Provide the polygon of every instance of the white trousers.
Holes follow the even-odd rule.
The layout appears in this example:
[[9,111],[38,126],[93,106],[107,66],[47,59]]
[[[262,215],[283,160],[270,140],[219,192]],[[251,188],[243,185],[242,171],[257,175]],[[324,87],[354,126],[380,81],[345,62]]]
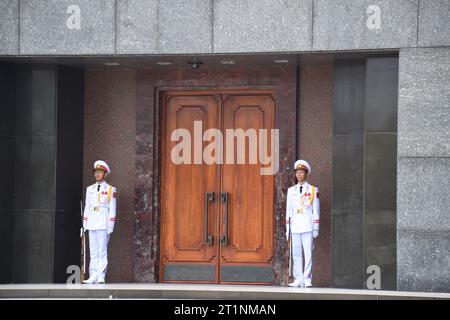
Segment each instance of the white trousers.
[[[293,262],[293,275],[296,280],[299,280],[303,283],[307,284],[311,284],[312,272],[312,261],[313,239],[313,232],[305,232],[303,233],[292,233],[292,240]],[[305,265],[304,270],[302,273],[302,247],[305,258]]]
[[105,278],[107,267],[108,262],[107,257],[107,247],[109,236],[106,229],[102,230],[89,230],[89,245],[90,253],[89,276],[94,277],[98,280],[104,280]]

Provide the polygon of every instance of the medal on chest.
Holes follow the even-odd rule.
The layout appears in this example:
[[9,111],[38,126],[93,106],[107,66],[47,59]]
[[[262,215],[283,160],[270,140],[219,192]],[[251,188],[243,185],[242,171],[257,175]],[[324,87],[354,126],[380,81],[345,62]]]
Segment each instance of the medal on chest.
[[[107,188],[106,187],[102,189],[97,192],[97,204],[98,206],[102,205],[106,205],[109,204],[111,196],[112,196],[112,187],[110,186],[111,187]],[[100,207],[95,207],[98,208],[93,210],[98,211]]]
[[302,214],[303,212],[303,207],[307,197],[304,196],[306,195],[301,195],[300,198],[299,205],[300,205],[297,209],[296,213],[298,214]]

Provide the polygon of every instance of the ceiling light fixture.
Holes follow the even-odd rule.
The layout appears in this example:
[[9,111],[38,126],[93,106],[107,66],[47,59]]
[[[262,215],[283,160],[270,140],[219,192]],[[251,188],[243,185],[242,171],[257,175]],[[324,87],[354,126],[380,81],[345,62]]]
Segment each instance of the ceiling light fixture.
[[222,64],[225,65],[234,65],[236,62],[233,60],[223,60],[219,62]]
[[277,59],[273,60],[274,63],[278,63],[279,64],[283,63],[287,63],[290,61],[286,59]]
[[164,66],[168,65],[172,65],[172,62],[166,61],[159,61],[155,63],[158,65]]

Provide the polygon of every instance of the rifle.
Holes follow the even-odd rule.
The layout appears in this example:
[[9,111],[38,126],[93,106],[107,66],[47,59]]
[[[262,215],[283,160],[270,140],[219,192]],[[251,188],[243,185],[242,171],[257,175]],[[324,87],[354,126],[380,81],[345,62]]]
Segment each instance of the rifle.
[[81,256],[80,277],[81,282],[83,282],[85,278],[86,254],[85,232],[83,225],[83,204],[81,200],[80,202],[81,213],[81,217],[82,225],[80,230],[81,246]]
[[288,277],[292,277],[293,268],[292,267],[292,261],[293,257],[292,252],[293,248],[292,247],[292,241],[291,224],[291,218],[289,218],[289,232],[288,239],[289,253],[288,258],[289,256],[289,270]]

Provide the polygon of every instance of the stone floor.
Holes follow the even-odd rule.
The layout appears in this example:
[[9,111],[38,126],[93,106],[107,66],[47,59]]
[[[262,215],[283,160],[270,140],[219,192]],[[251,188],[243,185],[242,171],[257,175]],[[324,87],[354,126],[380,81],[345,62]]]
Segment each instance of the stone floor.
[[246,299],[255,300],[264,299],[273,300],[280,299],[284,300],[293,299],[299,300],[304,299],[372,299],[450,299],[450,293],[402,292],[398,291],[364,290],[325,288],[296,288],[273,286],[235,285],[213,285],[191,284],[113,284],[91,285],[39,284],[9,284],[0,286],[0,299],[233,299]]

